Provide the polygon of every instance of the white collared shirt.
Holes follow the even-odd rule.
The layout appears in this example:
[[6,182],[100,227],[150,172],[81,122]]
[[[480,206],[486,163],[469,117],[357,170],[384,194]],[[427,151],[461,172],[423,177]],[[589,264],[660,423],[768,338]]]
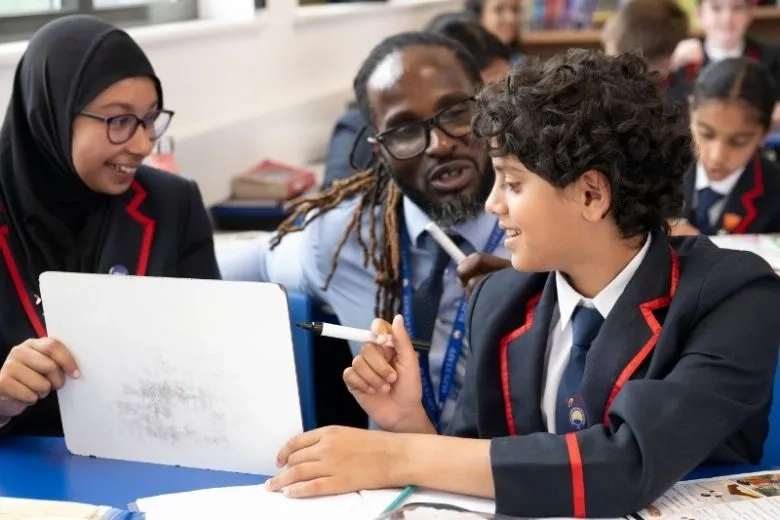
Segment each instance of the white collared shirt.
[[708,213],[710,226],[715,226],[725,206],[727,200],[740,178],[745,169],[744,167],[733,172],[723,179],[717,181],[713,181],[709,179],[704,168],[701,163],[697,163],[696,169],[695,190],[693,197],[693,205],[695,208],[698,203],[698,192],[702,189],[709,188],[723,196],[720,200],[713,204]]
[[707,42],[705,40],[704,45],[704,50],[708,58],[712,62],[716,62],[731,58],[735,58],[743,56],[745,48],[744,42],[736,48],[731,50],[725,50],[716,48]]
[[573,341],[572,324],[572,316],[577,306],[581,305],[597,309],[605,320],[646,256],[652,238],[648,235],[643,247],[616,277],[592,299],[585,298],[574,289],[560,272],[556,272],[557,304],[552,317],[548,339],[547,351],[545,364],[546,370],[541,405],[543,418],[549,433],[556,433],[556,405],[558,388],[569,359]]

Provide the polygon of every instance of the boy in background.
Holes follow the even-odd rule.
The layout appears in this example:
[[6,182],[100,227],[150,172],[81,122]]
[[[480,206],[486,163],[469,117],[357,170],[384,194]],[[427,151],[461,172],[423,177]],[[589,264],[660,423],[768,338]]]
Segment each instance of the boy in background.
[[[776,99],[780,102],[780,47],[770,45],[747,36],[747,31],[753,19],[756,0],[698,0],[698,22],[704,33],[704,38],[688,38],[679,43],[672,57],[672,65],[676,82],[685,86],[685,91],[689,94],[700,71],[710,62],[741,56],[753,58],[767,67],[776,84]],[[780,104],[774,110],[773,122],[776,127],[780,121]]]
[[689,35],[689,21],[686,13],[675,0],[632,0],[623,3],[606,24],[602,33],[602,41],[606,55],[614,55],[631,52],[642,55],[646,61],[650,70],[659,73],[663,87],[674,101],[685,101],[687,94],[686,85],[677,82],[672,74],[672,56],[677,46]]

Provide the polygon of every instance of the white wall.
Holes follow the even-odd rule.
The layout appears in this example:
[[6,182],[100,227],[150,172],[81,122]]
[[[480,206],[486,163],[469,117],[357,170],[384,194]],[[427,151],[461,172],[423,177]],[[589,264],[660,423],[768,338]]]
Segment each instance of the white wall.
[[[305,165],[322,159],[332,125],[351,96],[351,80],[372,46],[385,36],[401,31],[421,28],[434,14],[458,9],[462,2],[458,0],[392,0],[388,3],[360,3],[297,7],[297,0],[267,0],[268,8],[255,13],[252,0],[201,0],[201,13],[211,19],[134,29],[131,33],[148,54],[163,83],[166,107],[177,111],[170,133],[176,140],[178,161],[183,174],[198,181],[207,204],[213,204],[229,196],[229,177],[266,156]],[[4,108],[11,92],[14,70],[25,44],[21,42],[0,45],[0,103]]]

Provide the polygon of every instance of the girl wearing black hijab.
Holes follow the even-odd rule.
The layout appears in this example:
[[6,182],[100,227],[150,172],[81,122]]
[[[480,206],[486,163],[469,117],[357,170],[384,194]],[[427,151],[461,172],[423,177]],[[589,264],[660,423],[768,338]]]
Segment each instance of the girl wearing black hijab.
[[219,279],[214,250],[212,230],[197,186],[191,181],[140,164],[169,125],[173,112],[164,109],[161,85],[148,59],[127,33],[94,17],[76,15],[61,18],[44,26],[33,36],[16,70],[12,95],[0,134],[0,362],[0,431],[24,435],[63,435],[55,391],[70,377],[79,377],[78,369],[65,346],[47,337],[38,294],[38,276],[45,271],[59,271]]

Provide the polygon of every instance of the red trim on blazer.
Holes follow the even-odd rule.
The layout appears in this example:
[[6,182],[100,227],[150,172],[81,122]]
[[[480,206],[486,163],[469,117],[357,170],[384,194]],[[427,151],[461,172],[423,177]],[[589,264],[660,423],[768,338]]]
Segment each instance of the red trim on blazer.
[[619,375],[607,400],[604,410],[603,422],[604,426],[608,426],[608,414],[612,403],[627,382],[650,354],[656,345],[662,330],[662,326],[657,320],[653,312],[659,309],[669,306],[676,291],[679,280],[679,258],[674,250],[670,250],[671,256],[671,281],[669,294],[643,303],[639,307],[643,317],[652,334],[650,338]]
[[701,64],[692,63],[685,66],[685,81],[688,83],[694,83],[697,77],[701,67]]
[[566,443],[571,470],[573,507],[573,516],[577,518],[586,518],[586,503],[584,477],[583,465],[578,440],[574,432],[565,435],[564,439]]
[[147,192],[136,179],[131,183],[131,189],[135,190],[135,195],[126,208],[129,215],[140,224],[144,227],[142,240],[136,272],[136,275],[141,276],[146,275],[147,268],[156,224],[155,220],[141,213],[138,209],[147,196]]
[[18,269],[17,265],[9,246],[7,239],[9,228],[7,224],[0,226],[0,250],[4,259],[8,272],[14,286],[20,302],[29,321],[38,337],[44,337],[48,334],[31,300]]
[[763,165],[758,155],[755,155],[753,163],[754,187],[741,196],[741,201],[745,210],[745,216],[731,233],[735,234],[744,234],[749,226],[756,218],[758,213],[753,201],[758,197],[764,194]]
[[528,301],[526,305],[526,314],[525,323],[521,326],[502,338],[500,342],[500,372],[505,411],[508,428],[510,436],[515,436],[517,433],[512,410],[511,403],[508,361],[507,357],[509,344],[514,340],[526,332],[533,325],[533,321],[536,305],[542,297],[542,293],[539,293]]

